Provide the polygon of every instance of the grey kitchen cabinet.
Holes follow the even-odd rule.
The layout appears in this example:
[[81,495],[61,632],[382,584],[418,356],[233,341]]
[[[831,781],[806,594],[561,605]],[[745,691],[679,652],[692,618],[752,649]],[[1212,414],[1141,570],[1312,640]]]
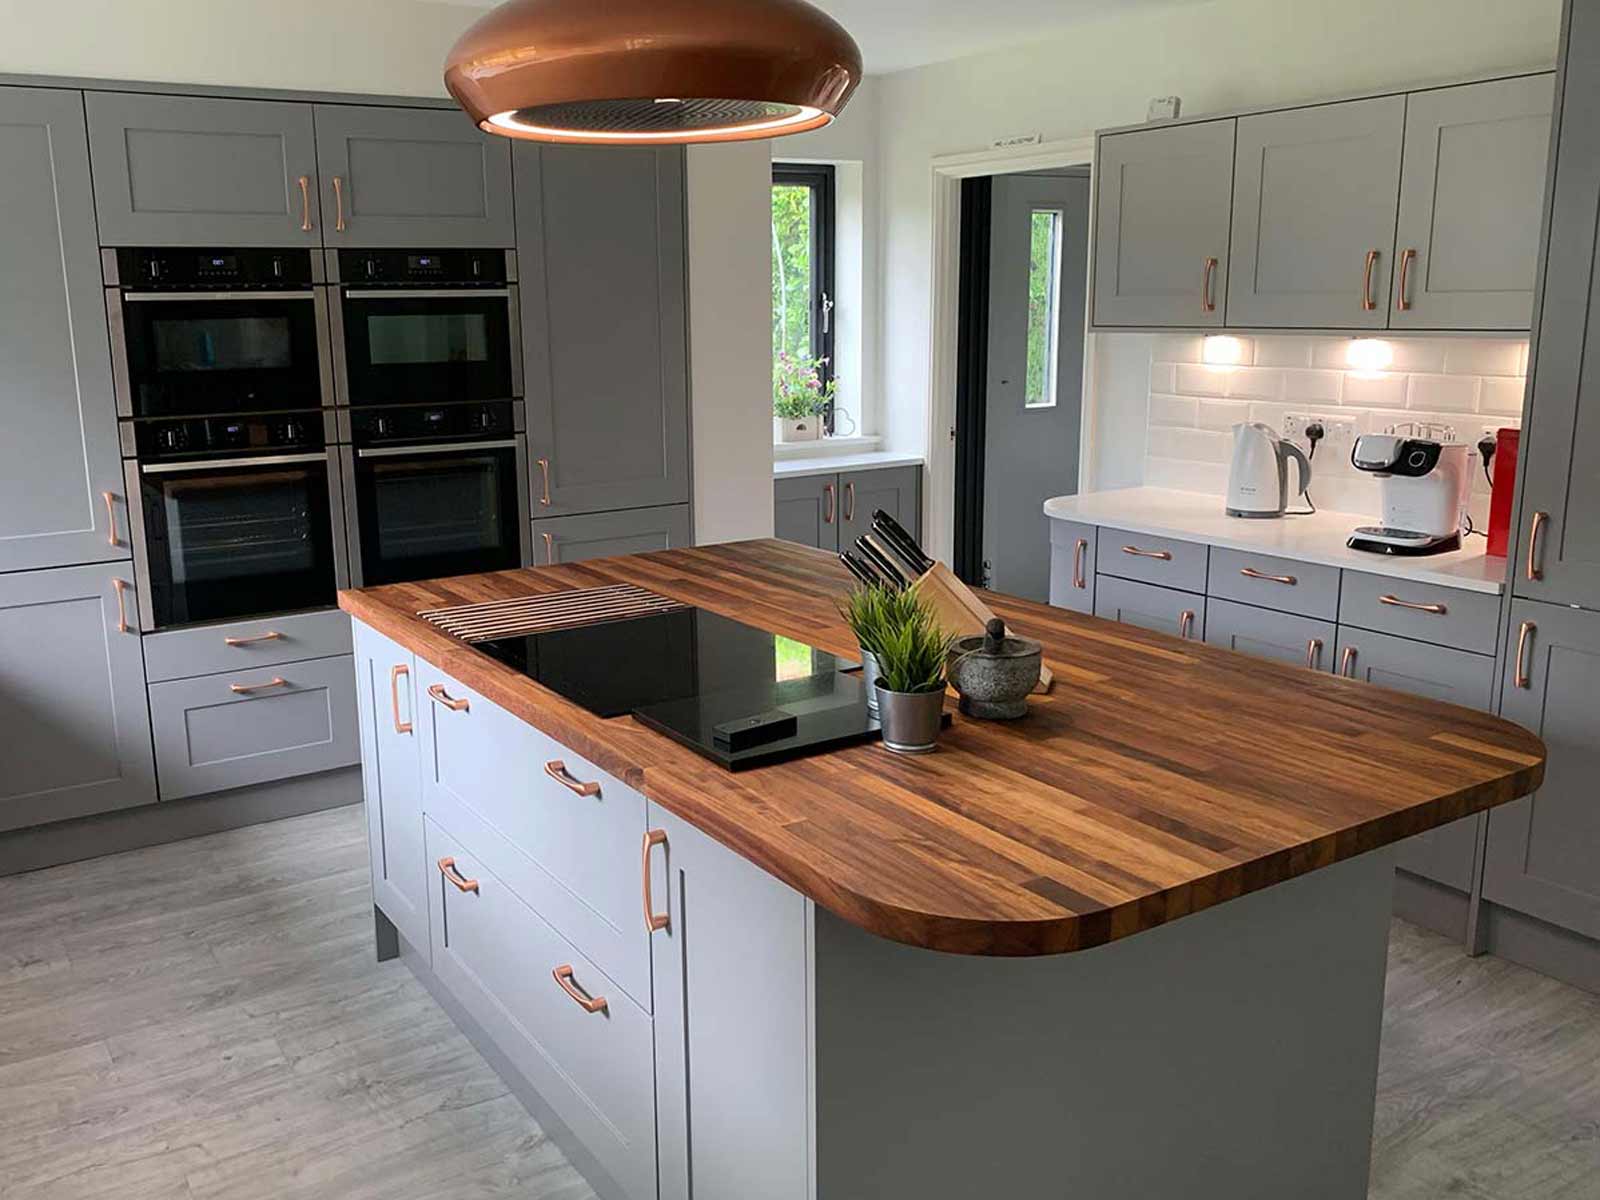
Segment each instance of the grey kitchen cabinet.
[[1096,526],[1051,519],[1051,567],[1049,603],[1054,606],[1092,615],[1094,610],[1098,532]]
[[686,547],[692,543],[691,520],[687,504],[539,519],[533,522],[535,564],[542,565],[577,562],[589,559]]
[[526,397],[535,518],[689,502],[687,303],[684,155],[680,149],[520,145],[514,151]]
[[1387,326],[1406,99],[1397,95],[1243,117],[1238,120],[1226,324],[1259,328],[1328,328],[1381,329]]
[[1324,671],[1332,670],[1337,629],[1334,623],[1293,614],[1264,609],[1213,597],[1206,601],[1205,642],[1242,653]]
[[778,477],[775,481],[775,538],[833,552],[840,549],[838,518],[838,483],[836,475],[826,475]]
[[5,714],[5,736],[0,741],[0,831],[153,803],[157,799],[140,637],[133,618],[137,607],[127,564],[105,564],[0,575],[0,704]]
[[1399,199],[1394,290],[1388,321],[1391,329],[1526,330],[1531,322],[1553,97],[1553,76],[1547,73],[1413,93],[1407,97],[1404,161]]
[[920,538],[921,488],[921,466],[913,465],[811,475],[782,475],[774,483],[774,537],[833,552],[852,548],[861,535],[871,531],[873,511],[883,510],[915,538]]
[[[1596,703],[1596,682],[1600,677],[1600,612],[1517,600],[1511,606],[1500,714],[1536,732],[1549,747],[1545,777],[1538,792],[1490,812],[1483,894],[1488,900],[1594,939],[1600,937],[1600,803],[1596,802],[1600,765],[1600,707]],[[1600,15],[1594,6],[1581,6],[1579,11]]]
[[415,950],[426,954],[429,948],[428,889],[434,878],[427,864],[424,838],[416,660],[412,653],[360,623],[355,626],[355,681],[360,730],[361,760],[374,901]]
[[[1493,707],[1495,661],[1492,657],[1342,625],[1339,631],[1337,669],[1350,678],[1452,704],[1488,711]],[[1473,815],[1429,831],[1400,843],[1397,862],[1401,868],[1466,893],[1470,892],[1479,818]]]
[[484,134],[457,110],[326,104],[314,105],[316,157],[321,178],[322,243],[330,247],[397,248],[509,248],[515,244],[509,139]]
[[1101,574],[1096,581],[1095,616],[1188,639],[1205,639],[1205,596]]
[[4,234],[0,236],[0,520],[0,572],[125,559],[130,556],[128,509],[122,476],[108,334],[100,270],[81,93],[62,90],[0,87],[0,213],[4,213]]
[[1096,168],[1096,221],[1094,242],[1091,325],[1101,327],[1213,327],[1224,323],[1224,299],[1228,293],[1230,218],[1233,200],[1235,120],[1231,119],[1102,135],[1098,142]]
[[102,92],[84,94],[94,166],[94,195],[102,245],[269,246],[321,245],[323,232],[318,197],[317,155],[311,105],[302,103]]
[[651,941],[655,987],[655,1076],[660,1200],[806,1200],[814,1153],[811,1143],[813,1037],[811,1023],[813,909],[801,895],[658,806],[650,804],[646,901],[656,925]]

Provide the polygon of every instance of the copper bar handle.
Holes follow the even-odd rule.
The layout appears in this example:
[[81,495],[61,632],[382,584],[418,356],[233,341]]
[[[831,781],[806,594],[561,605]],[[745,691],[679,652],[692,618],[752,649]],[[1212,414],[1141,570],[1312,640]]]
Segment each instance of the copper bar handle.
[[555,968],[551,974],[560,987],[586,1012],[592,1014],[607,1011],[608,1003],[603,996],[589,996],[578,988],[573,981],[574,969],[571,965],[563,965]]
[[1202,311],[1208,314],[1216,312],[1216,306],[1213,293],[1213,286],[1214,276],[1220,261],[1215,257],[1206,257],[1204,264],[1204,270],[1202,284]]
[[344,206],[343,179],[339,176],[334,175],[332,181],[336,202],[336,232],[344,233],[347,227],[345,219]]
[[1543,568],[1540,562],[1539,553],[1540,534],[1544,526],[1550,519],[1548,512],[1536,511],[1533,515],[1530,529],[1526,570],[1526,578],[1530,581],[1542,581],[1544,576]]
[[114,547],[119,545],[115,506],[115,493],[105,490],[102,494],[106,508],[108,520],[108,531],[107,538],[108,544]]
[[438,684],[428,686],[427,693],[431,698],[453,712],[460,712],[469,710],[469,701],[465,699],[453,699],[447,693],[443,685]]
[[1173,557],[1171,552],[1144,550],[1131,545],[1126,545],[1121,548],[1124,554],[1155,559],[1163,561],[1170,561]]
[[1377,307],[1377,303],[1372,294],[1372,278],[1375,265],[1379,256],[1379,250],[1373,249],[1366,252],[1362,290],[1362,307],[1364,311],[1374,311]]
[[543,541],[546,552],[546,565],[555,565],[553,542],[553,535],[547,531],[541,531],[541,537]]
[[309,185],[310,181],[308,175],[300,175],[297,182],[301,193],[302,203],[302,222],[300,227],[302,232],[311,232],[313,228],[310,213]]
[[844,522],[848,523],[854,521],[855,501],[855,485],[853,481],[845,484],[845,510],[843,518]]
[[1306,669],[1315,670],[1319,669],[1320,656],[1324,646],[1323,638],[1311,638],[1307,644]]
[[1347,678],[1354,678],[1354,665],[1357,655],[1357,647],[1348,645],[1344,650],[1341,658],[1339,674]]
[[1396,303],[1397,311],[1409,311],[1412,306],[1407,297],[1411,264],[1415,261],[1418,252],[1413,248],[1407,248],[1402,252]]
[[1079,590],[1086,590],[1086,580],[1085,569],[1088,540],[1081,538],[1076,540],[1074,551],[1072,581],[1073,587]]
[[125,581],[119,578],[113,578],[112,583],[117,603],[117,629],[119,633],[128,633],[132,632],[126,617],[125,591],[130,585]]
[[241,695],[247,695],[266,690],[289,686],[283,677],[275,677],[266,683],[252,685],[238,684],[229,684],[230,692]]
[[227,647],[242,647],[267,642],[283,640],[285,635],[277,631],[267,631],[262,634],[248,637],[225,636],[224,642]]
[[474,879],[469,879],[462,875],[456,865],[454,858],[446,856],[437,860],[437,866],[443,876],[447,880],[461,892],[466,893],[481,894],[479,882]]
[[1526,690],[1531,688],[1531,678],[1527,669],[1527,648],[1532,635],[1537,630],[1533,621],[1522,621],[1519,631],[1514,676],[1514,686],[1520,689]]
[[1240,569],[1240,575],[1253,579],[1272,582],[1290,586],[1297,586],[1297,577],[1290,575],[1272,575],[1247,566]]
[[826,505],[823,517],[824,524],[833,524],[835,517],[836,500],[835,495],[835,484],[827,483],[823,489]]
[[391,691],[392,715],[394,731],[398,734],[412,734],[414,725],[409,721],[401,722],[399,708],[399,680],[403,675],[409,679],[410,673],[409,665],[404,664],[397,664],[391,667]]
[[1446,605],[1439,603],[1423,603],[1407,601],[1391,594],[1387,594],[1379,596],[1379,602],[1384,605],[1396,607],[1438,615],[1445,615],[1448,610]]
[[550,464],[548,458],[542,457],[536,460],[542,474],[542,491],[540,501],[542,506],[551,506],[550,477]]
[[561,760],[551,760],[544,765],[545,773],[568,790],[580,796],[589,797],[600,794],[601,788],[599,782],[578,780],[569,773]]
[[1197,615],[1195,610],[1184,610],[1180,617],[1180,624],[1179,637],[1188,641],[1192,636],[1193,630]]
[[667,844],[667,833],[663,830],[650,830],[644,835],[641,858],[642,866],[642,885],[643,907],[647,931],[651,933],[670,928],[670,914],[655,914],[652,897],[650,869],[651,850],[653,846]]

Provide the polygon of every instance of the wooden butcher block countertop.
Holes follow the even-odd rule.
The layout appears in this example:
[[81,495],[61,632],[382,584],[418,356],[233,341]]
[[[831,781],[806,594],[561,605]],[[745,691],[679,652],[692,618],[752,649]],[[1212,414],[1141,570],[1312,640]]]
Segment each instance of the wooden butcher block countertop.
[[856,644],[835,608],[850,579],[831,555],[784,542],[755,541],[343,592],[340,607],[597,764],[845,920],[900,943],[965,954],[1027,956],[1080,950],[1133,934],[1529,793],[1542,779],[1545,748],[1535,735],[1493,716],[996,594],[984,597],[1015,631],[1040,640],[1057,684],[1021,721],[992,724],[956,716],[934,755],[907,758],[868,744],[732,774],[627,718],[601,719],[422,621],[414,614],[440,606],[626,582],[856,659]]

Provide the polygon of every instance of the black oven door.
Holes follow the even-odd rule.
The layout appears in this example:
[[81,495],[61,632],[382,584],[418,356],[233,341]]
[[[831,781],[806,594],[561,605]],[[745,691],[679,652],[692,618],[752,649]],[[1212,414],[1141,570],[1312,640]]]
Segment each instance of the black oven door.
[[353,506],[352,555],[357,586],[369,586],[515,568],[526,565],[531,534],[526,487],[526,449],[520,437],[484,442],[356,449],[347,460],[346,504]]
[[316,408],[332,404],[331,372],[324,292],[313,288],[302,291],[178,292],[112,292],[114,348],[122,413],[133,417],[174,417]]
[[341,303],[344,395],[350,405],[492,401],[520,397],[523,389],[515,287],[500,288],[419,290],[403,289],[346,289]]
[[340,485],[332,451],[244,458],[129,464],[130,474],[136,473],[140,499],[136,537],[146,569],[144,628],[153,629],[334,605],[337,589],[346,582],[343,529],[335,525]]

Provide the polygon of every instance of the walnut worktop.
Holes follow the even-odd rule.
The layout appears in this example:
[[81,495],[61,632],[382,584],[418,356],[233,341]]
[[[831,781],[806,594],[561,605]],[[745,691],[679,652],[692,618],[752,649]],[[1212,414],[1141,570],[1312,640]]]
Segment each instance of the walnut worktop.
[[1040,640],[1057,684],[1020,722],[990,724],[957,716],[934,755],[904,758],[871,744],[732,774],[627,718],[600,719],[415,617],[427,608],[627,581],[854,659],[855,643],[834,607],[850,581],[834,557],[789,543],[760,541],[341,592],[340,607],[606,769],[837,915],[881,936],[923,947],[968,954],[1039,955],[1095,947],[1529,793],[1542,779],[1545,747],[1533,734],[1496,717],[999,595],[985,597],[1013,629]]

